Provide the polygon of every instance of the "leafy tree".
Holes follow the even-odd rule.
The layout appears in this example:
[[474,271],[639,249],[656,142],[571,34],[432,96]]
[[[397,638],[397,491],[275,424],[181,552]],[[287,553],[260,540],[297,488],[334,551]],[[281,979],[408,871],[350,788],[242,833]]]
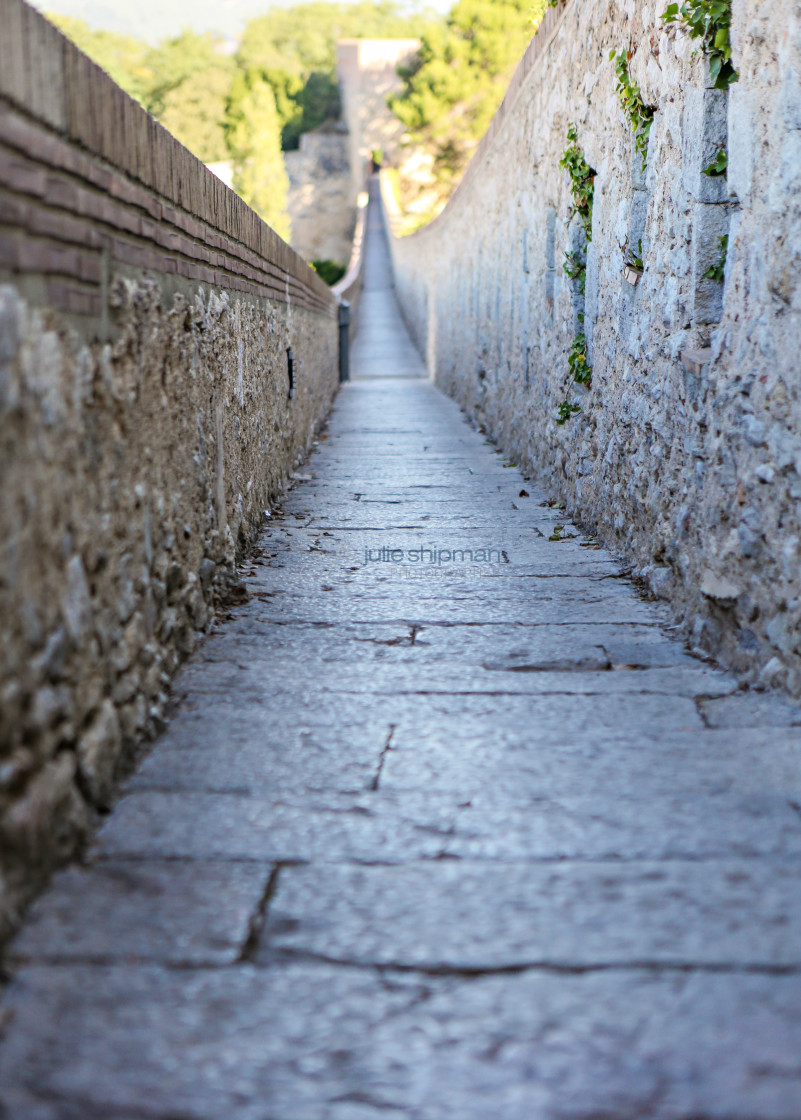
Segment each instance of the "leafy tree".
[[163,101],[164,106],[160,118],[165,127],[200,159],[207,163],[227,160],[229,156],[225,132],[226,104],[232,84],[233,67],[219,65],[193,72],[178,85],[165,94]]
[[281,149],[280,124],[272,86],[264,78],[255,78],[249,84],[246,92],[229,110],[227,126],[227,142],[234,164],[233,187],[251,207],[287,241],[290,236],[290,225],[287,213],[287,201],[289,186]]
[[336,42],[342,38],[394,38],[417,37],[425,23],[437,18],[425,10],[409,13],[409,6],[390,0],[360,0],[354,3],[315,1],[284,8],[273,8],[265,15],[251,20],[246,27],[237,54],[239,64],[245,71],[283,69],[306,77],[314,71],[336,75]]
[[423,34],[421,50],[414,64],[402,72],[404,90],[391,100],[392,109],[409,130],[412,140],[422,144],[434,153],[436,174],[443,180],[454,180],[464,169],[502,100],[512,73],[533,34],[533,20],[539,21],[547,5],[541,0],[532,14],[532,0],[457,0],[450,12],[444,26],[434,26]]
[[147,61],[153,76],[149,91],[147,108],[160,119],[165,110],[168,96],[193,75],[202,75],[212,70],[222,70],[233,73],[233,61],[220,53],[220,40],[210,33],[199,34],[185,30],[181,35],[165,42],[151,50]]
[[49,13],[47,18],[109,74],[116,83],[143,105],[147,105],[154,77],[150,62],[151,48],[145,43],[132,37],[104,31],[95,31],[83,20],[68,16]]

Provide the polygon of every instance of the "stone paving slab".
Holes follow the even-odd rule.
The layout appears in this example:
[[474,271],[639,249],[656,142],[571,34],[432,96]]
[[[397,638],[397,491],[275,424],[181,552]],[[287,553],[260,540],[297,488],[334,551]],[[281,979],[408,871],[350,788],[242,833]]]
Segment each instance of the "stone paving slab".
[[604,862],[540,865],[506,862],[491,876],[485,867],[451,861],[401,867],[294,867],[281,870],[264,931],[260,958],[267,962],[285,956],[312,957],[322,961],[436,972],[482,972],[539,967],[570,970],[608,966],[732,968],[801,970],[801,951],[796,932],[801,924],[800,859],[784,861]]
[[[801,1112],[801,731],[799,710],[777,695],[749,692],[671,639],[666,608],[641,597],[609,554],[591,544],[429,385],[404,378],[354,383],[343,391],[326,434],[241,572],[252,597],[228,615],[177,681],[171,724],[134,775],[82,866],[58,877],[15,945],[0,1009],[0,1117],[5,1120],[480,1120],[798,1120]],[[480,579],[461,573],[415,580],[366,558],[364,549],[419,547],[421,540],[444,549],[492,544],[509,558]]]
[[563,974],[543,970],[471,978],[424,976],[366,969],[303,964],[265,969],[251,966],[189,972],[149,967],[34,967],[23,970],[5,1005],[15,1026],[0,1054],[6,1120],[215,1120],[234,1116],[242,1120],[428,1120],[496,1116],[509,1120],[574,1117],[625,1120],[684,1120],[689,1118],[795,1120],[801,1084],[801,978],[794,976],[616,969]]
[[240,958],[250,935],[253,916],[257,914],[270,880],[271,869],[260,863],[203,862],[130,864],[108,861],[99,866],[71,869],[58,875],[53,890],[35,904],[26,927],[13,948],[12,964],[34,959],[56,962],[89,961],[96,963],[155,962],[189,966],[233,964]]

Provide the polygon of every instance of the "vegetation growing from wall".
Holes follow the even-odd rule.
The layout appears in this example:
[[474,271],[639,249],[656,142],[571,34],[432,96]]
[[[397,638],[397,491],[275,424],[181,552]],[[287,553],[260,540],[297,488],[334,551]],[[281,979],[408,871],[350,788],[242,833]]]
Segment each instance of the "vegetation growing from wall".
[[[568,127],[566,148],[559,164],[568,173],[572,198],[571,219],[575,214],[579,217],[586,242],[592,241],[592,220],[594,196],[594,185],[596,173],[587,161],[583,150],[579,147],[577,126],[572,122]],[[575,338],[568,353],[568,367],[574,383],[590,387],[592,379],[592,368],[588,359],[586,334],[582,328]],[[572,281],[578,284],[579,292],[584,295],[586,284],[586,260],[583,253],[573,250],[565,253],[564,271]],[[580,411],[580,406],[566,399],[558,407],[557,423],[562,426],[574,415]],[[583,326],[584,316],[582,312],[577,317]]]
[[731,18],[731,0],[684,0],[683,4],[670,3],[661,18],[666,22],[681,25],[693,38],[701,39],[703,49],[709,60],[710,74],[717,89],[725,90],[739,79],[733,66],[730,36]]
[[635,146],[641,157],[643,173],[647,165],[648,146],[654,115],[654,108],[645,105],[639,87],[631,78],[629,64],[634,52],[623,50],[618,53],[612,50],[609,57],[614,61],[617,81],[617,90],[619,101],[635,135]]
[[717,264],[710,266],[703,275],[705,279],[709,279],[721,283],[724,281],[728,250],[729,236],[725,235],[719,238],[719,244],[721,255]]
[[578,145],[577,125],[570,123],[567,134],[568,144],[560,161],[560,166],[567,172],[570,179],[573,202],[571,216],[576,213],[580,217],[587,240],[592,241],[592,218],[595,172],[587,162],[583,152]]

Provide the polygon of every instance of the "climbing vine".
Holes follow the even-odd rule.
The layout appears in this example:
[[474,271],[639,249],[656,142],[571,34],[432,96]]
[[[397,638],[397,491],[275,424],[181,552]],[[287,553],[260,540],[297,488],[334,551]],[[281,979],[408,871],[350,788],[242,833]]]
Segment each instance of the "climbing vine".
[[725,268],[727,260],[729,238],[727,234],[719,238],[719,244],[721,252],[721,256],[717,264],[710,266],[703,275],[703,278],[719,282],[723,282],[725,275]]
[[613,49],[608,57],[614,61],[617,80],[617,90],[619,101],[635,135],[635,146],[642,159],[642,170],[646,170],[649,139],[654,116],[654,109],[644,103],[639,86],[631,78],[629,64],[634,52],[623,50],[618,53]]
[[730,35],[731,21],[731,0],[685,0],[681,5],[675,2],[669,4],[661,18],[667,23],[680,24],[694,39],[700,39],[702,47],[709,60],[710,73],[716,89],[725,90],[738,80],[739,76],[731,61],[732,55]]
[[589,386],[591,382],[592,370],[588,362],[586,337],[583,330],[575,339],[568,355],[568,365],[576,383]]
[[[559,163],[569,176],[573,203],[570,216],[577,215],[580,220],[587,243],[592,240],[592,220],[595,174],[578,143],[578,133],[576,123],[570,123],[567,134],[567,146]],[[578,315],[582,328],[575,338],[568,353],[568,366],[574,382],[589,387],[592,376],[592,370],[588,360],[586,335],[583,329],[584,315]],[[578,284],[581,295],[585,295],[586,281],[586,262],[581,252],[573,250],[565,253],[563,270],[572,281]],[[580,406],[566,399],[558,406],[557,423],[562,426],[575,414],[581,411]]]
[[586,281],[586,264],[583,262],[579,253],[575,251],[565,252],[565,261],[562,268],[570,280],[579,283],[579,289],[582,295],[585,295]]
[[583,152],[578,145],[577,125],[570,123],[567,134],[568,145],[560,161],[560,166],[567,172],[570,179],[573,198],[573,208],[570,215],[577,214],[580,218],[588,241],[592,240],[592,218],[595,172],[587,162]]
[[557,423],[563,425],[576,413],[580,412],[580,405],[571,403],[566,399],[559,405]]

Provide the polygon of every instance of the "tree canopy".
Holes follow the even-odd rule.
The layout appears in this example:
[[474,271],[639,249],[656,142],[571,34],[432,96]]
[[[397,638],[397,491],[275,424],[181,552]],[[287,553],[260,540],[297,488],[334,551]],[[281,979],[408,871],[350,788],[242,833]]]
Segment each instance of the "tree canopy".
[[444,180],[453,180],[462,172],[500,104],[511,76],[547,6],[547,0],[457,0],[443,25],[434,25],[423,33],[421,50],[415,62],[401,73],[404,80],[404,90],[391,100],[392,109],[408,129],[412,141],[421,144],[432,152],[437,175]]

